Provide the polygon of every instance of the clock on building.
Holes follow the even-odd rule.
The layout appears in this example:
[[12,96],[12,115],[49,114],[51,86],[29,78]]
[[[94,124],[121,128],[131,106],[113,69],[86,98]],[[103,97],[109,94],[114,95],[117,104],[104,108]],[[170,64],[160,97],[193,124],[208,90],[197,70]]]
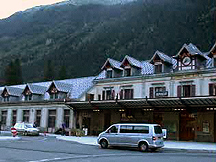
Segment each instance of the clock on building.
[[182,64],[184,64],[186,66],[190,64],[191,62],[191,58],[189,57],[184,57],[182,60]]

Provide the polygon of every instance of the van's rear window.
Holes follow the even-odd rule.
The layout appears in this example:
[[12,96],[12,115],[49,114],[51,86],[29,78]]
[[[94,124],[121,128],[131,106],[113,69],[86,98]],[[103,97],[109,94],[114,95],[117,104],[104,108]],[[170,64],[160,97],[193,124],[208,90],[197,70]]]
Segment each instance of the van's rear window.
[[155,135],[156,134],[162,134],[162,130],[160,126],[154,126]]

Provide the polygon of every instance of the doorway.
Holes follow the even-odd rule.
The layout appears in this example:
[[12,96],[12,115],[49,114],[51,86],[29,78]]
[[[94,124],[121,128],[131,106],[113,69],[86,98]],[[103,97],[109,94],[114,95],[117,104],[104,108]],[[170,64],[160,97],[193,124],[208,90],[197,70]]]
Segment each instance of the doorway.
[[82,128],[87,128],[87,132],[88,130],[87,135],[89,135],[91,130],[90,131],[91,122],[91,118],[89,117],[83,117],[82,124]]
[[195,140],[195,127],[196,123],[194,122],[196,122],[195,115],[191,113],[185,111],[180,113],[180,132],[179,136],[180,140],[191,141]]

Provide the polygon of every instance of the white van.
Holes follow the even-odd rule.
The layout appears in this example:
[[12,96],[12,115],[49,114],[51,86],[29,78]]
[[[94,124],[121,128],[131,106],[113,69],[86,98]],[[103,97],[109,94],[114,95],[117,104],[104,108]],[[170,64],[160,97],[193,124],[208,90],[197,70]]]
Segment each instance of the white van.
[[163,137],[163,133],[160,125],[156,124],[139,124],[129,123],[131,124],[123,123],[125,124],[120,123],[118,124],[114,124],[111,126],[105,131],[99,134],[97,141],[99,145],[100,144],[101,148],[106,148],[109,146],[122,146],[133,147],[137,147],[142,151],[146,151],[149,149],[155,151],[155,150],[164,146]]

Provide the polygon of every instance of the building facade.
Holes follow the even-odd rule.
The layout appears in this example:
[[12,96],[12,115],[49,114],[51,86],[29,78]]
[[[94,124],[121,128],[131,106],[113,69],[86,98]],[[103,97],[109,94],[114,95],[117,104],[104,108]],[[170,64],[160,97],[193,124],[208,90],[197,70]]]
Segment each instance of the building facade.
[[126,55],[122,62],[108,58],[102,67],[99,76],[40,83],[12,86],[6,86],[1,88],[1,101],[0,108],[2,129],[9,127],[16,122],[23,121],[31,122],[36,121],[42,129],[52,132],[61,126],[62,122],[66,122],[68,128],[88,128],[88,134],[96,135],[114,123],[123,122],[152,123],[157,123],[161,124],[163,128],[166,128],[168,133],[167,138],[175,140],[187,140],[211,142],[216,142],[216,60],[216,44],[211,48],[209,52],[201,52],[194,44],[184,44],[175,56],[171,57],[157,50],[149,61],[141,61]]

